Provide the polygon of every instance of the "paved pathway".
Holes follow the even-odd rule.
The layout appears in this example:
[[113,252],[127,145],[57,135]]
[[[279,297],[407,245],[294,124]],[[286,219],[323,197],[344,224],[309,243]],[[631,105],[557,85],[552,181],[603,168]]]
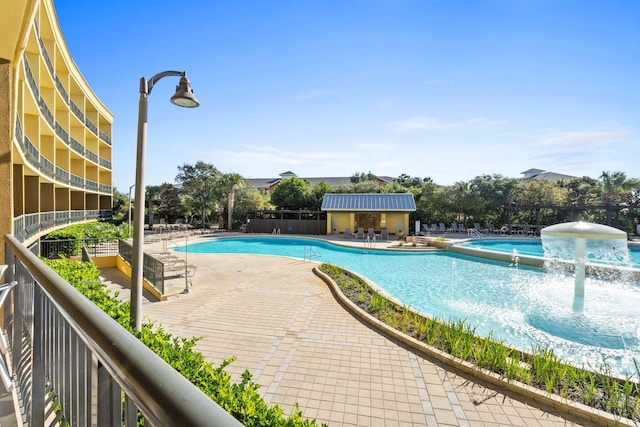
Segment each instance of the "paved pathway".
[[[336,426],[562,426],[583,425],[567,414],[550,413],[488,388],[447,370],[390,341],[356,320],[335,300],[326,284],[312,273],[313,263],[279,257],[239,255],[200,255],[189,253],[189,262],[198,266],[191,292],[183,295],[184,279],[174,279],[168,283],[169,299],[164,302],[143,301],[143,315],[160,323],[169,332],[183,337],[202,336],[196,348],[216,364],[234,355],[238,359],[227,368],[234,379],[239,379],[242,372],[248,369],[266,402],[279,405],[289,414],[297,401],[305,417]],[[105,269],[102,274],[111,288],[121,290],[121,297],[128,298],[128,279],[115,269]]]

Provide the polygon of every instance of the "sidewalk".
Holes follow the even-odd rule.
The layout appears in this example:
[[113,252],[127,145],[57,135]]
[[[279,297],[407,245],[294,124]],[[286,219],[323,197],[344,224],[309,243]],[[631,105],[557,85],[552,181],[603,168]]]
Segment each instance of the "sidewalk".
[[[217,364],[234,355],[237,359],[226,368],[236,381],[246,368],[260,387],[259,392],[268,403],[279,405],[289,414],[297,402],[305,417],[334,426],[566,426],[583,425],[567,414],[550,413],[462,377],[407,350],[360,323],[336,302],[326,284],[312,273],[313,263],[271,256],[190,254],[188,262],[198,266],[191,292],[184,294],[184,279],[174,279],[165,284],[170,298],[163,302],[143,301],[143,316],[154,320],[174,335],[186,337],[202,336],[196,348],[209,360]],[[110,288],[120,290],[120,298],[128,299],[129,279],[114,269],[104,269],[103,275]]]

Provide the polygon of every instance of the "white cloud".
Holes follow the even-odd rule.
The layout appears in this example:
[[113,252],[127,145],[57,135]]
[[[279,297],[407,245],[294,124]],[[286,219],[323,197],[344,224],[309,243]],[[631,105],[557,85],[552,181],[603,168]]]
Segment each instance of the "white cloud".
[[611,144],[618,141],[626,136],[626,132],[622,130],[614,131],[585,131],[563,132],[553,133],[541,136],[542,141],[540,145],[561,148],[584,148]]
[[478,117],[460,121],[452,121],[448,122],[433,117],[425,116],[418,116],[399,121],[392,122],[388,125],[394,132],[428,131],[437,131],[453,129],[476,128],[489,128],[501,125],[506,124],[507,120],[494,120]]
[[336,93],[336,90],[324,89],[317,89],[315,90],[302,90],[297,92],[296,98],[302,100],[312,99],[314,98],[325,97]]
[[369,152],[380,152],[382,151],[387,152],[395,149],[395,143],[389,140],[371,141],[367,140],[356,142],[356,147],[360,150],[366,150]]

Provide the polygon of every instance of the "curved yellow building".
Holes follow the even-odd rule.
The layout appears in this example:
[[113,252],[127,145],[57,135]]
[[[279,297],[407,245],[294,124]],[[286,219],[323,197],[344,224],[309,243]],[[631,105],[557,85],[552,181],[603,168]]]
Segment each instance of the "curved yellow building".
[[112,206],[112,133],[113,115],[96,96],[76,66],[69,52],[59,27],[52,0],[14,0],[2,2],[0,13],[0,233],[12,233],[27,245],[48,231],[78,222],[93,221],[110,217]]

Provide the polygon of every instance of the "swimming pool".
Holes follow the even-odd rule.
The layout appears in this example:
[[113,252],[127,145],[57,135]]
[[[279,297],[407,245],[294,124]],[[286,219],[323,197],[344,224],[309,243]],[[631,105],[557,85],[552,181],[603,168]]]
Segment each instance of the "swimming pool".
[[[514,239],[486,240],[475,240],[459,244],[462,246],[473,248],[501,252],[512,253],[515,248],[520,255],[543,257],[544,253],[541,241],[538,239],[518,240]],[[634,246],[629,248],[629,255],[632,268],[640,268],[640,247]],[[595,258],[593,261],[596,262]]]
[[635,373],[634,360],[640,360],[640,314],[637,309],[640,305],[640,290],[637,284],[607,282],[587,277],[584,310],[576,314],[572,307],[574,290],[573,277],[553,276],[541,269],[512,265],[443,252],[433,253],[397,252],[345,247],[314,239],[279,237],[232,237],[191,244],[188,248],[189,253],[248,254],[272,255],[302,258],[312,249],[317,260],[341,266],[364,276],[375,283],[396,299],[429,316],[445,319],[465,319],[481,335],[486,336],[493,332],[494,338],[529,352],[537,345],[549,346],[564,360],[595,367],[605,358],[616,375],[629,375]]

